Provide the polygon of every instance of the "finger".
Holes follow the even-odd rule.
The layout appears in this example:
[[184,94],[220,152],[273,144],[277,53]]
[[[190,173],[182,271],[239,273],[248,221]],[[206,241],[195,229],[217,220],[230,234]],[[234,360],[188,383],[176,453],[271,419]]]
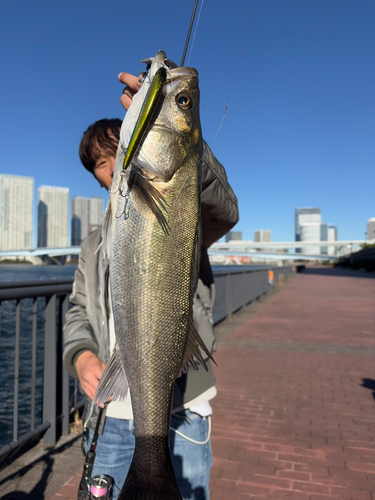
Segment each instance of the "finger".
[[83,375],[81,382],[82,387],[85,392],[89,395],[90,399],[93,399],[101,376],[104,370],[105,366],[104,362],[101,362],[91,367],[91,370],[87,370]]
[[123,94],[120,99],[120,102],[121,104],[125,109],[127,111],[132,103],[132,98],[128,96],[130,95]]
[[123,94],[130,98],[131,99],[133,99],[133,96],[137,93],[128,86],[126,86],[123,91]]
[[105,364],[101,362],[92,366],[91,371],[90,373],[99,381],[105,368]]
[[139,77],[133,75],[126,72],[123,72],[118,75],[118,80],[122,83],[130,87],[134,92],[138,92],[142,85],[143,84],[139,81]]
[[93,400],[96,392],[94,388],[89,384],[84,383],[80,385],[87,396],[88,396],[90,400]]
[[99,378],[95,375],[91,373],[86,373],[83,378],[83,382],[82,386],[87,388],[88,389],[95,391],[97,387],[99,382]]

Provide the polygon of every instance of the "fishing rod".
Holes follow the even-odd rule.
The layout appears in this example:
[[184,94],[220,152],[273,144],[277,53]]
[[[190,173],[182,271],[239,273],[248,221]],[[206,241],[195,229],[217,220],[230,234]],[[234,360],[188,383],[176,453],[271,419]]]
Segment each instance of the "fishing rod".
[[[82,450],[85,454],[85,460],[82,477],[79,486],[77,498],[79,500],[86,500],[96,498],[106,499],[110,497],[111,493],[112,481],[108,476],[102,475],[96,476],[92,479],[92,470],[93,470],[96,453],[95,454],[99,432],[100,425],[102,421],[103,413],[103,408],[99,406],[99,411],[91,445],[89,451],[85,453],[83,444]],[[100,496],[96,494],[100,491]]]
[[194,22],[196,11],[198,3],[199,0],[195,0],[195,3],[192,15],[188,32],[182,57],[182,58],[180,66],[183,67],[187,50],[190,39],[192,27]]

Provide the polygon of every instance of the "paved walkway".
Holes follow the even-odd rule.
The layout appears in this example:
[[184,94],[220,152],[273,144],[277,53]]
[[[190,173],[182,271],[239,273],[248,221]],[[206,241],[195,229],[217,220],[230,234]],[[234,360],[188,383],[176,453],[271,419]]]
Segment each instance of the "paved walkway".
[[[235,315],[231,321],[221,323],[216,329],[220,347],[215,355],[218,395],[213,401],[214,412],[212,438],[214,461],[211,484],[211,500],[335,500],[375,500],[375,276],[338,270],[308,269],[280,289],[267,295]],[[0,498],[18,499],[75,500],[80,474],[71,472],[68,481],[53,494],[46,489],[44,495],[33,496],[31,489],[25,496],[4,495]],[[67,470],[77,470],[77,463],[82,463],[75,442]]]
[[298,275],[261,309],[222,342],[216,356],[217,365],[218,395],[213,404],[214,410],[212,444],[215,457],[211,484],[212,500],[255,500],[259,499],[286,500],[331,500],[336,499],[375,500],[375,279],[336,270],[311,269]]

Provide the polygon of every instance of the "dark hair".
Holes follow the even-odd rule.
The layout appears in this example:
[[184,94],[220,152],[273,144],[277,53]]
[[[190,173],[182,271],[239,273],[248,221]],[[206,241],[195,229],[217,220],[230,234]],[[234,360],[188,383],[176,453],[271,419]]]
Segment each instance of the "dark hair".
[[120,132],[122,121],[117,118],[113,119],[102,119],[89,126],[83,135],[79,148],[79,155],[82,163],[85,168],[92,173],[93,173],[96,161],[98,160],[101,150],[105,150],[112,153],[115,157],[120,136]]

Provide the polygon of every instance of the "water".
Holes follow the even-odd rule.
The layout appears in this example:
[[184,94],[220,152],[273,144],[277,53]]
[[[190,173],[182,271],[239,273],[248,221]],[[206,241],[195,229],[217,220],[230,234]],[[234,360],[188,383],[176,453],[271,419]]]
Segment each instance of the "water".
[[[14,381],[15,359],[15,332],[16,300],[2,302],[1,307],[0,365],[0,448],[13,440]],[[31,363],[33,307],[33,299],[22,299],[21,305],[20,350],[19,385],[19,404],[18,437],[30,430],[31,410]],[[76,267],[75,265],[58,266],[0,265],[0,282],[44,280],[73,278]],[[36,351],[37,355],[35,417],[35,427],[42,423],[43,374],[44,352],[44,321],[45,297],[37,298],[37,338]]]

